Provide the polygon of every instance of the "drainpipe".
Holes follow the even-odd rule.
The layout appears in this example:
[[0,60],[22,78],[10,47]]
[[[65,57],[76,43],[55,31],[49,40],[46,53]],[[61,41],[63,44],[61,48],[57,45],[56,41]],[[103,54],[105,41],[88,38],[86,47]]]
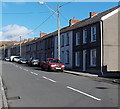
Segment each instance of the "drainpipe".
[[103,70],[102,66],[103,68],[103,22],[104,21],[100,20],[100,26],[101,38],[101,71],[102,77],[104,75]]

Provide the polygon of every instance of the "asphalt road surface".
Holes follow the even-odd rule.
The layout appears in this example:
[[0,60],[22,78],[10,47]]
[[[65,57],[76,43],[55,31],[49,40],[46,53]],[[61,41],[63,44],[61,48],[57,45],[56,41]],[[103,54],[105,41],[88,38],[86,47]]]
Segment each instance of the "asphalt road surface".
[[7,94],[8,102],[10,107],[118,107],[118,85],[116,84],[112,84],[95,80],[91,78],[69,74],[68,74],[61,72],[51,72],[43,71],[38,67],[28,67],[30,66],[15,63],[2,61],[2,77],[4,81],[4,83],[7,88]]

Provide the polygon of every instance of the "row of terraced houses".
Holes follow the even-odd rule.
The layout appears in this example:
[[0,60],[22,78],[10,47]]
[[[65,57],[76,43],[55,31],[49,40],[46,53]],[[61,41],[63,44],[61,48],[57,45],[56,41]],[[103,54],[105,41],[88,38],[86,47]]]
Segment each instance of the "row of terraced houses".
[[[120,27],[120,23],[119,19],[120,15],[120,5],[115,7],[101,13],[91,12],[90,13],[90,17],[80,21],[80,20],[73,19],[69,20],[69,25],[65,27],[60,30],[60,42],[61,42],[60,46],[61,46],[60,50],[61,58],[61,62],[65,64],[65,68],[68,69],[80,71],[84,72],[88,72],[101,75],[104,74],[108,74],[115,75],[113,74],[119,75],[120,73]],[[47,58],[52,57],[57,58],[57,51],[58,47],[57,40],[57,31],[51,33],[50,34],[40,33],[40,37],[32,39],[30,39],[22,41],[22,57],[29,59],[31,57],[35,58],[39,58],[41,61],[46,59]],[[6,56],[16,55],[20,55],[20,46],[21,45],[17,44],[5,48],[5,52]]]

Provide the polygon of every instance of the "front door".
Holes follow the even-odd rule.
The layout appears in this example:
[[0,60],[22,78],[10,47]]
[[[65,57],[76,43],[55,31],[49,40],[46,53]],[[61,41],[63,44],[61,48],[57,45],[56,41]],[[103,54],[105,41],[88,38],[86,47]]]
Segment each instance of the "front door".
[[86,50],[83,50],[83,71],[86,71]]

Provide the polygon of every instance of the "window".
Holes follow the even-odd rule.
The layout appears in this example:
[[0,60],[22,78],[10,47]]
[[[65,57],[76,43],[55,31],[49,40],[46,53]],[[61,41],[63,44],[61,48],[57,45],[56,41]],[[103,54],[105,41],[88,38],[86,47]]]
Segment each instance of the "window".
[[66,54],[66,63],[69,63],[69,51],[67,49]]
[[61,54],[62,60],[61,58],[63,65],[64,63],[64,51],[62,51],[62,56]]
[[91,42],[97,41],[96,40],[96,26],[92,26],[91,29]]
[[96,66],[96,49],[92,49],[90,52],[90,65],[92,66]]
[[75,55],[75,66],[79,67],[80,65],[80,52],[76,52]]
[[69,45],[69,33],[67,33],[66,41],[66,45]]
[[64,35],[62,35],[62,39],[61,46],[64,46]]
[[80,43],[80,33],[78,31],[75,36],[76,40],[76,45],[79,45]]
[[83,32],[83,43],[87,43],[87,29],[84,29]]

